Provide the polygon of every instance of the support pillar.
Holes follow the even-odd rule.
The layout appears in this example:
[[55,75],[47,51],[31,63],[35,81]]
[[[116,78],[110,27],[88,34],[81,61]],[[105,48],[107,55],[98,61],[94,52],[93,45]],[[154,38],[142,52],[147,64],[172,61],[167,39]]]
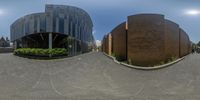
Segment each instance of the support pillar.
[[15,50],[16,48],[17,50],[17,41],[15,40],[13,45]]
[[52,49],[52,33],[49,33],[49,49]]

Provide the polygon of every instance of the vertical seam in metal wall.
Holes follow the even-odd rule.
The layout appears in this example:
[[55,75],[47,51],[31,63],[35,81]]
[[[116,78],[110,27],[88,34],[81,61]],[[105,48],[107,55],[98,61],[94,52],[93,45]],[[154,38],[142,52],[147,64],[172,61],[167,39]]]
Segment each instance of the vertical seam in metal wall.
[[181,32],[179,27],[179,57],[181,57],[181,37],[180,39],[181,35],[180,32]]
[[[126,39],[125,39],[126,43],[125,43],[125,46],[126,46],[126,58],[128,62],[128,22],[126,22],[126,24],[125,24],[125,35],[126,35]],[[126,26],[127,25],[127,26]],[[127,28],[126,28],[127,27]]]

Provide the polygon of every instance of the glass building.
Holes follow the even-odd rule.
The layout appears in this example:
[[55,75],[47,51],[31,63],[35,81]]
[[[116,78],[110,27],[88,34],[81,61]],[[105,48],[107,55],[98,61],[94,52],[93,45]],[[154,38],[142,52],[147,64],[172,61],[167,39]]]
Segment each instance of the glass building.
[[10,28],[11,34],[11,41],[13,42],[15,50],[17,48],[66,48],[69,52],[70,55],[74,55],[82,53],[91,51],[94,45],[94,38],[92,32],[93,24],[91,19],[87,12],[79,8],[71,6],[61,5],[46,5],[44,13],[36,13],[28,15],[25,16],[20,18],[13,23]]

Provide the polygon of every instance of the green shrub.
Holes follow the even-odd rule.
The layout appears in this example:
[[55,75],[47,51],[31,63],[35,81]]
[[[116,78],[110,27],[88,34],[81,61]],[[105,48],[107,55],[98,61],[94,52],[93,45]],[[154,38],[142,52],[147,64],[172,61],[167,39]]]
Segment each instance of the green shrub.
[[124,57],[120,56],[121,55],[116,55],[116,60],[120,61],[124,61],[125,60]]
[[177,60],[177,57],[171,56],[173,57],[168,57],[170,58],[166,59],[165,63],[169,63],[173,61]]
[[112,53],[111,56],[115,57],[116,54],[114,53]]
[[22,48],[14,50],[14,54],[21,55],[25,55],[40,56],[50,56],[48,55],[54,56],[58,56],[67,55],[68,54],[66,49],[62,48],[47,49],[32,48]]
[[161,62],[153,66],[157,66],[169,63],[174,61],[178,59],[177,57],[172,56],[168,58],[164,61],[161,61]]
[[116,60],[121,61],[125,61],[125,58],[123,56],[113,53],[110,55],[116,58]]

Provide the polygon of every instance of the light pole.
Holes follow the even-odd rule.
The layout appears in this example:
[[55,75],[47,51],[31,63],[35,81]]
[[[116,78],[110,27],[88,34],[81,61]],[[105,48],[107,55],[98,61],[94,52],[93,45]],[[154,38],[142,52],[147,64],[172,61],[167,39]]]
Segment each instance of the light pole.
[[[52,49],[52,33],[49,33],[49,49]],[[51,53],[50,55],[49,53],[49,57],[52,57]]]

